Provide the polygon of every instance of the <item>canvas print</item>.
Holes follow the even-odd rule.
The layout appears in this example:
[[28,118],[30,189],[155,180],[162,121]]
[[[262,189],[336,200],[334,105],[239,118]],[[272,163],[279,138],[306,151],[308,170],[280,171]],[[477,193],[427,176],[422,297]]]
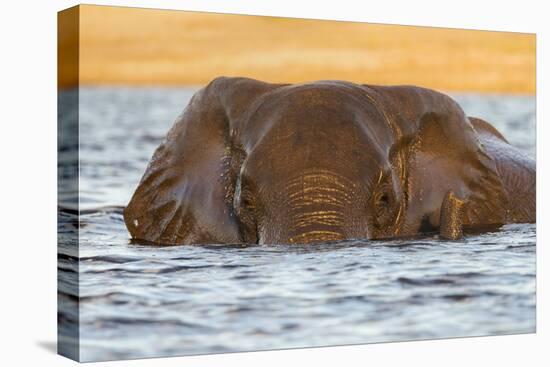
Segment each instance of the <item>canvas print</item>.
[[528,333],[535,333],[536,177],[535,35],[515,33],[101,6],[81,5],[58,13],[58,353],[78,361],[95,361]]

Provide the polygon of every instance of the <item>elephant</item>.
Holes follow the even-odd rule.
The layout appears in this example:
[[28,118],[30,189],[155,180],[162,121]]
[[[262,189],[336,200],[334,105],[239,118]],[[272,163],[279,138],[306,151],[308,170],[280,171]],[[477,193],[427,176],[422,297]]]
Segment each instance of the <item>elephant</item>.
[[448,240],[460,239],[465,231],[484,231],[509,223],[532,223],[536,221],[536,161],[513,146],[489,123],[479,118],[469,117],[451,97],[437,91],[417,86],[380,86],[328,80],[296,84],[275,84],[242,77],[218,77],[195,93],[156,151],[123,214],[131,238],[154,244],[304,244],[357,239],[374,240],[417,236],[432,233]]

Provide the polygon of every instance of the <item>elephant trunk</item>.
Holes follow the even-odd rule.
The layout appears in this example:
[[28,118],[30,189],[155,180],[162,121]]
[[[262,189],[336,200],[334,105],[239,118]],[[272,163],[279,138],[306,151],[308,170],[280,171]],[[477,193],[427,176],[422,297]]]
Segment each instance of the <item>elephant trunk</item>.
[[301,175],[285,184],[283,189],[278,192],[279,194],[272,211],[271,220],[267,221],[278,225],[266,227],[259,237],[261,243],[298,243],[305,244],[310,243],[342,240],[348,238],[358,238],[367,234],[364,221],[352,219],[357,217],[355,194],[356,184],[342,176],[328,171],[316,171]]
[[293,215],[293,225],[289,234],[288,242],[293,243],[306,243],[332,241],[341,240],[345,238],[344,227],[344,216],[341,211],[336,208],[327,207],[323,208],[318,207],[316,208],[304,208]]

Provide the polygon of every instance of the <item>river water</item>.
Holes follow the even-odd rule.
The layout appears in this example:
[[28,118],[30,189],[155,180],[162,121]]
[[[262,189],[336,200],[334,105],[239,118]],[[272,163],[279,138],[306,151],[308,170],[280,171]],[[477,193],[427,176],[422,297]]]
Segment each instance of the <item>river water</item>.
[[[136,88],[103,87],[80,89],[80,232],[78,257],[69,249],[74,244],[60,236],[58,272],[60,277],[59,296],[61,300],[60,330],[62,335],[79,321],[80,359],[86,361],[276,349],[535,332],[535,305],[536,226],[532,224],[507,225],[494,232],[468,236],[458,241],[442,241],[435,237],[389,241],[347,241],[335,244],[259,246],[224,245],[157,247],[131,243],[122,218],[122,208],[129,200],[154,150],[194,92],[194,88]],[[514,144],[535,157],[535,98],[528,96],[512,96],[462,94],[453,96],[469,114],[491,121]],[[74,211],[64,208],[61,194],[60,231],[75,218]],[[78,303],[78,314],[65,306]]]

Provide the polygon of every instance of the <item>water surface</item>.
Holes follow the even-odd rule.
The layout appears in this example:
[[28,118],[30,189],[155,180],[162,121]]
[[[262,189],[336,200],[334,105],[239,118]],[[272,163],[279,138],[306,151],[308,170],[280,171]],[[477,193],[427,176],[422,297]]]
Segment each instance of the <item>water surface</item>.
[[[535,332],[535,224],[508,225],[489,233],[468,236],[458,241],[443,241],[434,236],[408,240],[384,241],[354,241],[302,246],[297,245],[257,246],[225,245],[154,247],[131,243],[122,218],[122,207],[128,202],[154,150],[193,93],[193,89],[155,88],[85,88],[80,90],[80,201],[81,207],[79,260],[70,249],[72,243],[60,241],[60,297],[68,302],[79,302],[81,357],[84,361],[334,345]],[[513,144],[535,157],[535,100],[532,96],[453,95],[467,113],[491,121]],[[61,212],[60,231],[76,217],[74,211],[68,209]],[[61,331],[79,316],[62,310]],[[79,299],[70,286],[79,271]]]

